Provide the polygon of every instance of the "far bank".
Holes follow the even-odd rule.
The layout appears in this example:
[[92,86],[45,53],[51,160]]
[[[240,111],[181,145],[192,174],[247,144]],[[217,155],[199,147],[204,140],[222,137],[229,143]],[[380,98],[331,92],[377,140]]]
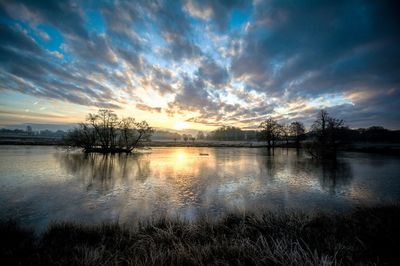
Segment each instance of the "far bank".
[[[154,140],[146,143],[146,147],[216,147],[239,148],[257,148],[268,147],[267,142],[257,141],[215,141],[211,140],[193,141],[170,141]],[[349,144],[341,148],[342,151],[361,152],[382,154],[391,155],[400,155],[400,143],[379,143],[358,142],[351,144]],[[0,145],[39,145],[48,146],[48,145],[61,146],[65,145],[62,138],[49,138],[29,136],[15,137],[2,137],[0,139]],[[296,148],[295,143],[287,143],[282,142],[276,144],[275,147],[286,148]]]

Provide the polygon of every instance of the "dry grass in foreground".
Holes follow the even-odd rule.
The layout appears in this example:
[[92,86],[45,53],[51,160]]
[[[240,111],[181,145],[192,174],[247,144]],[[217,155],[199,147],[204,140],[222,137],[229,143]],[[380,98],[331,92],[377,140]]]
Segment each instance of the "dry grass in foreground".
[[400,253],[398,249],[400,237],[400,206],[385,206],[381,207],[358,209],[350,213],[331,216],[323,214],[308,215],[299,213],[283,214],[266,213],[261,215],[229,215],[218,221],[213,221],[203,218],[194,223],[166,219],[140,224],[134,228],[130,228],[116,224],[108,224],[89,226],[67,223],[52,224],[43,234],[35,235],[33,231],[22,229],[14,221],[1,222],[0,227],[0,248],[2,265],[349,265],[378,264],[400,265]]

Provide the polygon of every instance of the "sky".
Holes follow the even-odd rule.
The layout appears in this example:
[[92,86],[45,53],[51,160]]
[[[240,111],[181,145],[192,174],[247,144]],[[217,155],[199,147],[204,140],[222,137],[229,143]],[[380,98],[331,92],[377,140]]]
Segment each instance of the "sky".
[[209,130],[223,125],[241,127],[245,129],[255,128],[269,116],[283,123],[301,121],[310,126],[318,110],[325,109],[333,116],[343,119],[352,128],[378,125],[393,129],[400,129],[400,18],[396,1],[349,0],[343,1],[261,1],[210,0],[142,1],[10,1],[0,0],[0,125],[28,123],[57,123],[62,124],[82,122],[88,113],[96,112],[100,108],[112,109],[121,117],[133,116],[138,120],[146,120],[155,128]]

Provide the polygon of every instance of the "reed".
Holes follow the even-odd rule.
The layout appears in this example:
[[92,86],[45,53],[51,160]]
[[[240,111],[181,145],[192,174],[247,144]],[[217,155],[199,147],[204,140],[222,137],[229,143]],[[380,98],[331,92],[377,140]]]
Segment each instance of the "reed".
[[74,223],[54,223],[43,233],[39,234],[21,227],[14,221],[4,221],[0,223],[2,261],[12,265],[266,265],[340,265],[379,264],[400,265],[400,254],[397,249],[400,238],[400,207],[395,205],[370,208],[358,208],[348,213],[332,215],[322,214],[289,213],[281,214],[267,212],[260,214],[230,214],[218,220],[203,216],[194,222],[166,218],[138,223],[134,226],[114,223],[88,226]]

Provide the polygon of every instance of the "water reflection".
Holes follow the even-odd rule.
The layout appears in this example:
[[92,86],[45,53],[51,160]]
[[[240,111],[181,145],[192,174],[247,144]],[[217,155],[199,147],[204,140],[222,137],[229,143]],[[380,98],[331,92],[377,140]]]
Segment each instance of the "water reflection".
[[288,182],[295,182],[296,179],[305,181],[307,183],[317,181],[319,188],[334,195],[342,192],[351,185],[353,174],[350,164],[345,160],[340,159],[335,161],[325,162],[317,161],[307,157],[301,151],[293,149],[278,149],[274,155],[268,150],[260,152],[260,156],[256,157],[259,164],[260,171],[264,176],[272,178],[280,177],[287,179],[295,179]]
[[[54,219],[78,219],[92,222],[107,219],[124,221],[156,215],[179,215],[192,220],[201,212],[217,216],[231,210],[250,210],[258,207],[284,209],[289,208],[334,210],[349,207],[355,204],[367,204],[389,200],[398,200],[400,193],[400,180],[398,176],[400,168],[400,158],[375,157],[371,155],[345,154],[334,163],[322,164],[308,158],[300,151],[293,149],[276,149],[272,152],[266,149],[248,148],[154,148],[151,153],[144,154],[120,155],[85,154],[78,152],[68,152],[57,150],[51,147],[13,147],[8,149],[0,147],[0,202],[4,202],[1,214],[13,213],[17,209],[23,219],[29,219],[36,224],[39,220],[43,225]],[[385,167],[374,167],[379,164]]]
[[325,190],[329,191],[330,194],[335,194],[340,192],[344,190],[351,184],[352,176],[352,171],[349,164],[344,161],[335,161],[333,162],[328,162],[320,163],[320,165],[315,165],[316,169],[320,168],[321,173],[319,178],[321,187]]
[[[112,155],[73,153],[61,153],[55,154],[61,166],[71,175],[77,177],[86,184],[87,190],[95,189],[102,193],[106,193],[122,183],[132,185],[136,182],[144,183],[148,178],[156,179],[159,184],[163,180],[171,187],[184,194],[200,195],[208,189],[226,187],[228,183],[232,188],[249,179],[260,187],[254,188],[258,191],[263,187],[270,185],[276,182],[291,184],[296,189],[304,190],[304,184],[311,183],[313,187],[327,192],[333,195],[344,192],[351,184],[352,176],[352,170],[348,162],[343,160],[327,163],[321,163],[305,157],[294,149],[281,149],[277,151],[261,150],[243,154],[230,150],[211,149],[206,156],[200,156],[198,150],[194,149],[181,148],[154,154]],[[254,191],[245,191],[250,194],[254,194]]]
[[61,165],[69,174],[79,178],[86,184],[87,190],[96,189],[103,193],[106,193],[125,179],[133,177],[137,180],[144,181],[147,179],[150,174],[150,160],[145,156],[139,160],[142,155],[137,154],[133,155],[122,154],[116,155],[93,154],[77,153],[60,153],[55,155]]

